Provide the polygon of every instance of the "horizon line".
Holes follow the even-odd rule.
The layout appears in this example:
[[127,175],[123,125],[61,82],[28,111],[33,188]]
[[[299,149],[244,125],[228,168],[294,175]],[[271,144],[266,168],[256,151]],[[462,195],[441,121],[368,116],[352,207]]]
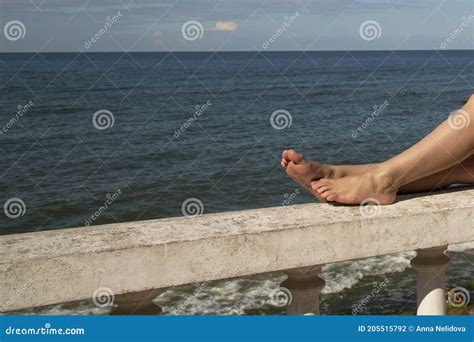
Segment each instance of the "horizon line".
[[0,54],[26,54],[69,53],[138,53],[239,53],[258,52],[262,53],[273,52],[392,52],[396,51],[400,52],[421,51],[474,51],[474,49],[411,49],[393,50],[389,49],[381,50],[365,50],[354,49],[350,50],[232,50],[214,51],[210,50],[196,51],[80,51],[82,50],[74,51],[46,51],[42,52],[32,51],[4,52],[0,52]]

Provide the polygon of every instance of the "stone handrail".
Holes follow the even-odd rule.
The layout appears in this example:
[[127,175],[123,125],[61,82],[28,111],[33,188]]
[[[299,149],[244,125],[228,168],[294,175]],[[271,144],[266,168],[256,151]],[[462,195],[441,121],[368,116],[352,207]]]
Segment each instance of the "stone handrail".
[[415,197],[401,197],[397,203],[387,206],[339,206],[317,203],[203,215],[198,217],[172,218],[0,236],[0,310],[8,311],[60,303],[89,299],[98,287],[107,287],[115,293],[119,312],[145,313],[149,308],[145,302],[150,302],[162,289],[172,286],[282,270],[287,272],[288,278],[283,285],[291,291],[293,300],[288,309],[289,314],[319,313],[319,293],[325,283],[317,274],[323,264],[415,250],[419,253],[412,263],[418,272],[418,314],[445,314],[444,270],[449,258],[443,253],[446,245],[474,241],[474,188],[463,188],[447,192]]

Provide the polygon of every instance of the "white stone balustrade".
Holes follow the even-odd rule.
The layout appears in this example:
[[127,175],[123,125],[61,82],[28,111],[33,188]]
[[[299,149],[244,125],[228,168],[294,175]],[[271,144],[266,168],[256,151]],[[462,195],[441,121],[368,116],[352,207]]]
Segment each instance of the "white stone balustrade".
[[160,291],[166,287],[282,270],[290,277],[282,284],[292,292],[292,302],[288,307],[288,314],[319,313],[319,294],[325,283],[318,275],[320,265],[337,262],[417,250],[418,254],[411,264],[418,271],[418,314],[445,314],[444,270],[449,260],[443,253],[445,245],[474,241],[474,188],[465,188],[429,196],[403,197],[395,204],[377,208],[368,215],[357,206],[335,206],[327,204],[309,204],[204,215],[190,218],[183,217],[123,223],[40,232],[0,236],[0,310],[5,311],[90,299],[97,288],[103,286],[112,290],[118,305],[115,313],[156,314],[161,310],[150,302]]

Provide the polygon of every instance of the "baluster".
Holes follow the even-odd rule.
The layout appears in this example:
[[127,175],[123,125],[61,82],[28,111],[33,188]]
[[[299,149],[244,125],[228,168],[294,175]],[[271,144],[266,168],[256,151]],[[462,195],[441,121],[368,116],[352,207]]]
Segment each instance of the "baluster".
[[411,266],[415,268],[417,272],[417,315],[446,315],[447,311],[446,305],[445,274],[445,270],[451,259],[443,253],[448,246],[437,247],[417,250],[417,254],[415,258],[411,260]]
[[315,265],[317,266],[306,267],[287,270],[284,271],[288,277],[281,285],[283,287],[288,289],[291,294],[291,301],[287,307],[287,315],[293,315],[314,314],[319,315],[320,311],[319,312],[320,293],[326,283],[318,274],[321,270],[322,265]]
[[118,306],[110,312],[110,315],[158,315],[162,312],[161,308],[153,303],[152,300],[162,293],[165,290],[161,289],[155,289],[130,293],[115,295],[114,303]]

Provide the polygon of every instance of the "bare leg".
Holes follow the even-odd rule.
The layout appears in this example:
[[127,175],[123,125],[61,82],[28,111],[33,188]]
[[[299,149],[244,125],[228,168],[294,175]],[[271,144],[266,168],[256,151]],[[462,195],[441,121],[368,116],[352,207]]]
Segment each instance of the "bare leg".
[[[324,164],[313,161],[306,161],[303,156],[292,150],[285,150],[282,155],[282,159],[281,164],[291,178],[321,200],[319,194],[311,188],[311,182],[323,178],[335,179],[348,176],[361,174],[373,168],[376,164],[344,165],[336,165]],[[399,189],[399,193],[413,193],[443,189],[453,184],[469,184],[474,183],[474,156],[471,156],[459,164],[448,169],[420,179],[403,186]]]
[[[388,175],[392,178],[395,187],[399,187],[421,178],[446,169],[451,166],[459,164],[473,153],[474,149],[474,95],[469,101],[453,118],[446,120],[432,132],[418,143],[399,155],[387,161],[380,166],[380,170]],[[456,127],[454,122],[458,120],[465,120],[466,124],[463,126]]]
[[450,168],[420,179],[401,187],[398,193],[412,193],[437,190],[440,190],[454,184],[474,184],[474,157],[470,157],[460,164]]
[[474,152],[474,96],[471,97],[467,104],[459,111],[439,126],[432,132],[418,143],[402,153],[387,161],[376,165],[362,174],[334,179],[325,178],[311,183],[311,187],[325,200],[348,204],[357,204],[369,198],[377,200],[382,204],[389,204],[393,202],[399,189],[422,178],[438,173],[460,163],[469,157]]

